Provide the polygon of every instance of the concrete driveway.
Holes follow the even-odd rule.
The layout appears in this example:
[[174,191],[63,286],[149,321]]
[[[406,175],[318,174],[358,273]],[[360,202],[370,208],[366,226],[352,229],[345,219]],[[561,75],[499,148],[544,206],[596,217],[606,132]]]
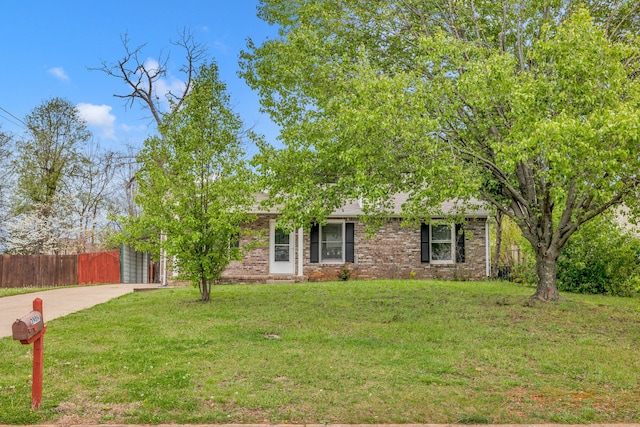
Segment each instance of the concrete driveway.
[[114,284],[110,285],[89,286],[57,289],[0,298],[0,338],[12,336],[12,324],[19,318],[25,315],[32,310],[32,303],[35,298],[41,298],[43,302],[43,316],[45,324],[50,320],[87,308],[94,306],[120,296],[134,291],[134,289],[158,288],[159,284]]

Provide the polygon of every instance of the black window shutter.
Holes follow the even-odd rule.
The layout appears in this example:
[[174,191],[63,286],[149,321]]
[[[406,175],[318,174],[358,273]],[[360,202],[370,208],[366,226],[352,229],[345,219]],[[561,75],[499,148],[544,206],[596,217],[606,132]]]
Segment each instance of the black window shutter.
[[319,263],[319,224],[315,224],[311,226],[310,237],[310,263]]
[[426,263],[430,263],[430,244],[429,233],[430,235],[429,225],[422,223],[421,226],[421,262]]
[[465,263],[465,240],[464,229],[462,224],[455,224],[456,244],[456,263]]
[[355,231],[354,223],[347,222],[345,225],[345,262],[349,262],[353,263],[355,258],[354,255],[354,245]]

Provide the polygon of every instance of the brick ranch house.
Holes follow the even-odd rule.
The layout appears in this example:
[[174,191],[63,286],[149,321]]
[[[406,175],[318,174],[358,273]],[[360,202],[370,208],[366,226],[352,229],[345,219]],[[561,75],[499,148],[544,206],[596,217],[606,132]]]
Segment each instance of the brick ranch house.
[[[463,215],[464,221],[460,224],[441,222],[434,219],[431,224],[423,224],[419,227],[401,226],[400,209],[407,196],[400,195],[395,198],[395,215],[380,227],[374,235],[368,235],[365,231],[365,226],[359,218],[364,214],[358,202],[348,204],[328,217],[325,225],[316,225],[306,231],[302,229],[287,233],[276,227],[277,212],[258,209],[254,213],[257,218],[249,227],[257,231],[262,231],[261,244],[247,253],[242,261],[232,261],[223,274],[221,283],[265,283],[335,280],[346,270],[352,279],[397,278],[410,278],[472,280],[480,280],[490,275],[489,229],[488,225],[489,211],[476,209]],[[454,203],[443,204],[443,212],[453,213]],[[242,236],[240,244],[248,243],[253,237]],[[257,200],[264,199],[267,195],[261,194]]]

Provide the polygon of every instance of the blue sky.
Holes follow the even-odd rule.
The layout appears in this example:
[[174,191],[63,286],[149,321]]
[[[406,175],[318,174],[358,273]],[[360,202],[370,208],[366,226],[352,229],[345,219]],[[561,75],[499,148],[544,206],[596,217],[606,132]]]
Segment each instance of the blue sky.
[[0,5],[0,57],[2,62],[0,84],[0,124],[2,130],[20,136],[25,130],[12,115],[22,119],[33,109],[52,97],[62,97],[77,105],[104,148],[123,149],[128,144],[139,147],[146,136],[153,131],[153,124],[139,104],[127,109],[122,100],[112,95],[127,93],[127,86],[121,81],[98,71],[89,71],[88,67],[99,67],[103,60],[112,63],[125,55],[120,37],[127,32],[131,48],[146,43],[143,53],[145,58],[157,58],[163,49],[170,49],[171,55],[166,85],[174,84],[182,77],[178,71],[183,53],[169,42],[177,39],[179,29],[190,28],[197,42],[207,45],[209,59],[215,59],[219,66],[221,79],[226,83],[234,111],[239,114],[247,126],[251,126],[274,144],[278,128],[259,112],[258,96],[237,76],[239,52],[246,47],[247,38],[251,38],[258,44],[268,38],[275,38],[278,31],[256,17],[259,0],[126,0],[110,0],[105,2],[60,0],[1,0]]

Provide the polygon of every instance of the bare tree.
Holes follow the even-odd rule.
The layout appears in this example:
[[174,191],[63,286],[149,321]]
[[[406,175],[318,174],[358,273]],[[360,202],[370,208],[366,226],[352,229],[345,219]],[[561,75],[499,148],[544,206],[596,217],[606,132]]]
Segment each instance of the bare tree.
[[137,190],[137,185],[135,176],[139,168],[134,147],[128,147],[127,152],[118,154],[114,160],[117,166],[115,174],[115,192],[112,198],[112,205],[110,209],[111,213],[122,216],[136,217],[139,213],[139,209],[135,202],[135,197]]
[[128,93],[114,94],[114,96],[125,100],[127,107],[131,108],[137,103],[141,103],[143,109],[147,109],[160,129],[163,122],[163,117],[166,113],[162,105],[163,97],[169,104],[169,113],[179,109],[192,86],[193,79],[200,63],[205,58],[206,50],[203,44],[196,42],[190,30],[184,29],[179,32],[177,41],[171,41],[171,44],[180,48],[184,51],[184,62],[179,70],[185,77],[183,86],[177,94],[170,90],[165,93],[158,93],[160,82],[167,77],[170,52],[161,51],[156,60],[149,61],[143,53],[146,43],[133,48],[127,33],[121,36],[121,39],[125,52],[122,58],[114,62],[103,61],[100,67],[90,69],[104,72],[108,75],[122,80],[128,87]]
[[76,218],[78,230],[76,249],[82,252],[94,248],[96,244],[101,243],[97,237],[99,231],[107,220],[107,212],[116,189],[113,182],[117,171],[121,166],[118,161],[118,154],[111,151],[102,151],[97,142],[89,147],[75,177],[70,184],[68,191],[74,202],[74,214]]

